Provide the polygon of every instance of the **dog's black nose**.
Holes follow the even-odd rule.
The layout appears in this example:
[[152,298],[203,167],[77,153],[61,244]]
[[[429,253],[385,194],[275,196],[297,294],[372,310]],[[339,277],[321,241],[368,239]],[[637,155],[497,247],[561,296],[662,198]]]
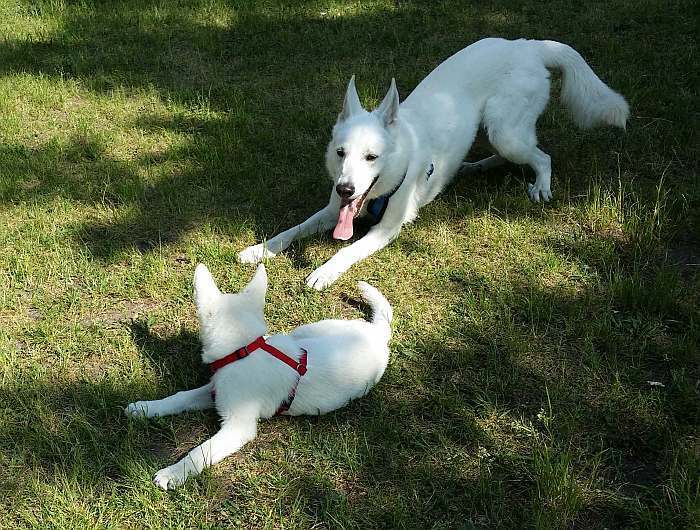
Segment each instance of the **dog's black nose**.
[[336,187],[336,191],[341,198],[350,198],[355,193],[355,189],[353,185],[345,184],[338,184]]

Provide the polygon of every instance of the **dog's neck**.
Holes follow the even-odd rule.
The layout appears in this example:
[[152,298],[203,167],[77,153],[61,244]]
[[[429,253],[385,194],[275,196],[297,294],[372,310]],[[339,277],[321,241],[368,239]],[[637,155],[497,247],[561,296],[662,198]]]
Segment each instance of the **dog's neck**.
[[410,157],[406,146],[411,144],[405,141],[411,138],[400,138],[403,136],[411,136],[406,132],[404,123],[399,123],[394,135],[394,145],[397,147],[389,154],[390,160],[385,169],[377,184],[368,196],[368,200],[383,196],[393,191],[401,184],[407,173]]
[[202,344],[202,360],[204,364],[209,364],[250,343],[257,338],[267,334],[268,328],[262,315],[247,314],[242,316],[234,323],[216,323],[212,325],[201,325],[200,337]]

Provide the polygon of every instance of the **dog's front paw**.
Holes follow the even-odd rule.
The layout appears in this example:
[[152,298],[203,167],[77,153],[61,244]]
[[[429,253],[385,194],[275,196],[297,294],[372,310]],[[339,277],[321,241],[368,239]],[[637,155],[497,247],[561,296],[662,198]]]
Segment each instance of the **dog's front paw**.
[[333,265],[329,263],[326,263],[311,273],[306,279],[307,285],[317,290],[321,290],[335,282],[344,271],[337,268]]
[[251,246],[245,249],[238,254],[239,263],[257,264],[265,258],[273,258],[276,254],[267,249],[263,243]]
[[152,481],[159,487],[164,490],[171,490],[176,488],[185,483],[187,476],[184,466],[181,464],[175,464],[175,465],[164,468],[157,472]]
[[131,403],[123,410],[127,416],[138,417],[150,417],[149,412],[149,408],[146,401],[139,401],[137,402]]
[[552,193],[549,187],[539,187],[536,182],[533,186],[530,182],[528,185],[528,194],[531,200],[537,203],[540,201],[540,197],[544,202],[549,202],[552,198]]

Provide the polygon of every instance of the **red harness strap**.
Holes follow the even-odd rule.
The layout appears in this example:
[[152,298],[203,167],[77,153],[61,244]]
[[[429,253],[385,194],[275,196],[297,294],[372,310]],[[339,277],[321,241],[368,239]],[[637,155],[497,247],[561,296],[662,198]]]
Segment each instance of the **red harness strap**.
[[[302,349],[302,354],[298,362],[278,349],[266,343],[265,338],[261,336],[249,344],[232,352],[224,357],[208,364],[212,375],[221,368],[229,364],[244,358],[257,349],[262,349],[298,372],[300,377],[304,375],[307,371],[307,351]],[[277,416],[288,410],[291,405],[296,393],[296,390],[299,380],[297,382],[291,390],[288,399],[280,405],[276,413]],[[215,391],[212,389],[212,398],[215,399]]]

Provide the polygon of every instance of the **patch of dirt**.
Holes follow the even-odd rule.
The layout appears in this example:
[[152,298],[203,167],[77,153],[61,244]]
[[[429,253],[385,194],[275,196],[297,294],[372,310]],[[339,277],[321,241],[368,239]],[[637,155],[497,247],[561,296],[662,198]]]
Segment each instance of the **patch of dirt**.
[[26,191],[30,191],[39,187],[42,182],[34,176],[33,178],[19,182],[19,186],[22,190]]
[[175,447],[169,450],[170,455],[177,460],[182,458],[194,448],[214,435],[216,431],[212,431],[208,422],[204,422],[199,418],[188,417],[188,422],[177,426],[175,434],[176,438],[176,443]]
[[[172,444],[166,439],[160,436],[153,436],[149,438],[150,442],[144,448],[145,451],[151,454],[161,462],[168,462],[166,465],[174,464]],[[173,462],[168,461],[173,459]]]
[[38,309],[34,307],[30,307],[27,312],[27,315],[32,321],[37,322],[41,320],[43,320],[44,316],[42,312]]
[[359,480],[355,478],[340,476],[342,477],[335,477],[332,481],[336,491],[343,494],[347,499],[349,503],[358,502],[362,497],[366,497],[368,493]]
[[185,84],[196,87],[205,85],[210,86],[215,85],[222,82],[222,74],[206,57],[201,51],[185,42],[176,42],[171,44],[170,48],[164,55],[165,60],[173,65],[173,72],[177,71],[177,79],[179,83]]

